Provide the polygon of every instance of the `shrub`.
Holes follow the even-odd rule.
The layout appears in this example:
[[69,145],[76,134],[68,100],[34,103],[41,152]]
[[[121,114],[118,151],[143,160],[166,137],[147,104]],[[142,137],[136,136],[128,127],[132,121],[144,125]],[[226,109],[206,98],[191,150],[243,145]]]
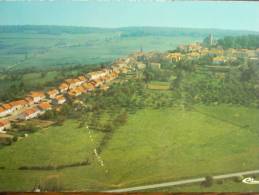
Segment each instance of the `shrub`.
[[205,179],[205,181],[201,184],[205,187],[209,187],[213,185],[214,180],[212,176],[206,176]]
[[234,178],[234,182],[240,183],[240,181],[241,183],[244,178],[243,176],[237,176],[235,177]]

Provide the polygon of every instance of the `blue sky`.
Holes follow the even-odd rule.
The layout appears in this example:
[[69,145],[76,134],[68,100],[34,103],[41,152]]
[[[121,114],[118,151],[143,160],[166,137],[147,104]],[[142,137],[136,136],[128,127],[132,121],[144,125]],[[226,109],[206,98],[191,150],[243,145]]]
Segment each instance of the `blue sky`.
[[17,25],[29,24],[46,25],[62,25],[83,26],[106,27],[146,26],[181,27],[204,28],[234,29],[250,30],[259,31],[259,2],[232,2],[192,1],[157,2],[151,1],[132,2],[128,1],[98,1],[86,1],[74,2],[70,1],[38,2],[5,2],[0,0],[0,24]]

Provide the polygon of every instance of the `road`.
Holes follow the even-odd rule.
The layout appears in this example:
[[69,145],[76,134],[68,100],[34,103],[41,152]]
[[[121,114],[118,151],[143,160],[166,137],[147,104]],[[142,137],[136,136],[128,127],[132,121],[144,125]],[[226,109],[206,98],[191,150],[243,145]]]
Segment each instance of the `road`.
[[[124,192],[139,191],[143,191],[151,189],[155,189],[158,188],[175,186],[180,185],[196,183],[205,181],[205,177],[201,177],[199,178],[189,179],[176,181],[168,182],[161,183],[157,184],[148,185],[135,187],[126,188],[110,190],[104,191],[107,192]],[[251,170],[253,171],[248,171],[242,172],[232,173],[221,175],[213,176],[214,179],[223,179],[232,178],[238,176],[243,176],[248,175],[259,174],[259,170]],[[245,183],[244,185],[246,185]]]

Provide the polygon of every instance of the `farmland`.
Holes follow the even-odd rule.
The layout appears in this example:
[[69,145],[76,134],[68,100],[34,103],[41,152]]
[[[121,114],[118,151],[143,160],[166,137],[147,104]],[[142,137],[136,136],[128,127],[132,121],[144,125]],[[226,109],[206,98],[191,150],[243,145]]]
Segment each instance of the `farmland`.
[[[1,182],[0,189],[31,190],[36,183],[51,175],[58,174],[60,179],[64,184],[66,190],[97,190],[118,187],[124,187],[179,179],[254,169],[258,168],[258,132],[249,128],[241,128],[231,123],[236,121],[242,125],[252,124],[259,125],[256,119],[259,115],[258,110],[239,107],[222,106],[220,112],[214,112],[217,118],[200,113],[214,110],[214,107],[196,107],[201,112],[183,110],[179,108],[160,109],[145,109],[129,116],[128,122],[123,126],[115,131],[113,137],[101,154],[107,174],[95,159],[90,166],[70,168],[58,171],[14,170],[20,166],[29,165],[63,164],[82,160],[91,153],[90,150],[95,146],[89,143],[88,133],[82,128],[78,129],[73,121],[68,121],[63,127],[51,127],[44,129],[17,143],[1,150],[2,161],[0,165],[5,167],[1,172]],[[221,113],[228,112],[230,117],[225,120]],[[96,132],[96,145],[102,135]],[[249,116],[250,120],[241,120]],[[188,119],[188,123],[183,122]],[[7,161],[11,160],[12,164]]]
[[[99,191],[172,181],[258,169],[259,159],[259,146],[258,73],[257,62],[244,59],[226,63],[227,71],[220,71],[216,69],[203,69],[208,64],[212,64],[211,58],[185,58],[175,61],[166,57],[175,50],[162,53],[156,52],[138,52],[140,56],[128,57],[129,62],[125,64],[127,71],[123,72],[103,90],[99,85],[74,98],[64,91],[66,103],[46,112],[38,118],[27,121],[12,121],[12,128],[6,132],[15,137],[0,149],[0,191],[31,191],[40,184],[46,184],[51,179],[55,178],[60,186],[54,190],[71,191]],[[114,59],[144,49],[144,51],[161,51],[172,50],[179,44],[202,40],[200,33],[174,34],[159,34],[155,31],[134,29],[79,29],[75,33],[74,28],[59,31],[59,27],[42,28],[37,31],[4,33],[0,30],[0,58],[3,59],[0,64],[0,98],[4,102],[24,97],[30,90],[42,90],[46,92],[50,87],[57,86],[64,79],[81,75],[99,67],[109,67]],[[243,188],[228,180],[220,186],[216,184],[210,188],[194,185],[162,189],[166,191],[203,191],[212,190],[231,191],[234,187],[246,191],[247,187]],[[90,76],[84,82],[98,82]],[[145,63],[146,67],[142,69],[137,66],[139,62]],[[161,63],[157,68],[152,67],[150,62]],[[222,65],[214,65],[218,68]]]
[[201,40],[201,38],[180,36],[172,37],[156,37],[152,36],[142,37],[129,37],[121,38],[110,33],[74,34],[49,35],[43,34],[28,34],[18,33],[13,35],[0,33],[1,46],[3,45],[0,50],[0,57],[1,59],[0,68],[20,69],[33,67],[40,68],[48,66],[48,67],[87,64],[97,64],[103,62],[108,62],[136,51],[139,51],[141,47],[147,51],[153,50],[156,51],[163,51],[171,49],[182,43],[188,43]]

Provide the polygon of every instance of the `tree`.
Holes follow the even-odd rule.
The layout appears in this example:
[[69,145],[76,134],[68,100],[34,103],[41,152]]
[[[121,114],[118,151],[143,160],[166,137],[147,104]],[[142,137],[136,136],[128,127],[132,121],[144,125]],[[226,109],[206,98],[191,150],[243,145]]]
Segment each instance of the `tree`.
[[204,185],[202,186],[208,187],[212,186],[214,182],[214,180],[212,176],[207,176],[206,175],[205,180],[202,184]]

